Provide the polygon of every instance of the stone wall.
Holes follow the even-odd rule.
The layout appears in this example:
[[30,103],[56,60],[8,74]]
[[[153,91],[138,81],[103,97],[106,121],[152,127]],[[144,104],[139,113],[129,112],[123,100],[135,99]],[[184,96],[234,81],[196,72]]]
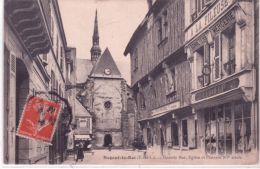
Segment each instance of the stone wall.
[[113,146],[122,146],[122,141],[121,116],[123,106],[121,92],[122,92],[121,87],[121,79],[94,79],[94,87],[93,91],[94,95],[93,104],[93,110],[95,114],[96,117],[95,126],[93,126],[93,130],[95,130],[95,133],[94,133],[96,141],[96,146],[98,147],[102,147],[104,143],[104,140],[105,134],[111,134],[112,138],[112,142]]

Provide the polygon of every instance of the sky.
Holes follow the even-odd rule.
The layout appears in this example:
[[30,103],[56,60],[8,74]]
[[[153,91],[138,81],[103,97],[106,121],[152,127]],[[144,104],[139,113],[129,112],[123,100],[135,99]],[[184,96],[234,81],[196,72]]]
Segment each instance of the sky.
[[94,26],[95,12],[97,8],[98,14],[98,21],[100,41],[100,45],[102,52],[108,47],[124,79],[130,84],[130,59],[129,54],[127,57],[123,55],[126,46],[135,30],[141,22],[145,16],[148,10],[148,8],[146,0],[58,0],[59,5],[67,42],[68,46],[76,47],[77,53],[78,58],[90,59],[90,51],[92,44],[92,38]]

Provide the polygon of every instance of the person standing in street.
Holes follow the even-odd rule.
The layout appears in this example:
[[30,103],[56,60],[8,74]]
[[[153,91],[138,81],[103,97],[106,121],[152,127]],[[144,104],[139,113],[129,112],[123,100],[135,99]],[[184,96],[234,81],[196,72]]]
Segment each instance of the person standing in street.
[[77,159],[81,159],[82,162],[84,158],[84,152],[83,148],[84,146],[82,142],[80,142],[78,147],[77,150],[77,155],[76,162],[79,160]]

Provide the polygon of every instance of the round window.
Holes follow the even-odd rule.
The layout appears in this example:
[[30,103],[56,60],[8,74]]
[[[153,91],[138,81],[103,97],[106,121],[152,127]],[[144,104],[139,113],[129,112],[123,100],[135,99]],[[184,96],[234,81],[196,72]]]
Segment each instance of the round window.
[[106,101],[104,104],[105,109],[111,109],[112,105],[113,104],[109,101]]

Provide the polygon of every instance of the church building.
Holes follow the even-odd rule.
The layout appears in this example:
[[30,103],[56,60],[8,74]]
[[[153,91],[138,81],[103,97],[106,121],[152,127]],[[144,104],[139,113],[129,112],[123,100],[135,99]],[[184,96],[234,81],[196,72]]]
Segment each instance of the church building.
[[85,59],[78,59],[77,62],[78,70],[77,74],[78,84],[84,86],[81,90],[78,91],[77,97],[85,108],[89,111],[92,116],[93,142],[95,148],[102,148],[107,147],[110,143],[114,147],[125,147],[130,145],[134,139],[134,112],[127,113],[127,101],[130,96],[128,87],[119,70],[108,48],[107,47],[101,56],[101,49],[99,45],[99,35],[98,28],[97,11],[96,11],[94,27],[94,31],[92,39],[92,43],[93,45],[90,51],[91,55],[91,60]]

